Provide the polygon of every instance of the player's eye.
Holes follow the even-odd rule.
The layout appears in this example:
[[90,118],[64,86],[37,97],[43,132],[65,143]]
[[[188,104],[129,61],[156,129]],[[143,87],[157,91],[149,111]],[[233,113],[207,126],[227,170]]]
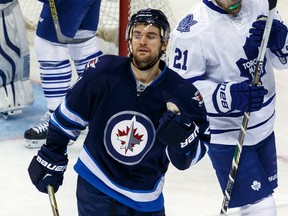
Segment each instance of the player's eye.
[[146,36],[149,40],[153,40],[157,38],[157,35],[153,33],[149,34],[146,35]]
[[133,38],[136,39],[142,39],[142,37],[143,37],[148,40],[154,40],[158,38],[158,35],[154,33],[149,33],[143,34],[139,32],[135,31],[133,34]]
[[141,39],[143,35],[139,32],[134,32],[133,34],[133,38],[137,39]]

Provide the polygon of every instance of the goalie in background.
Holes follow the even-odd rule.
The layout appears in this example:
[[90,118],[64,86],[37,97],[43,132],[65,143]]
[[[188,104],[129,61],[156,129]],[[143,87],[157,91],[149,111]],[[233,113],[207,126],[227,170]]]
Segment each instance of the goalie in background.
[[63,100],[70,85],[72,74],[71,59],[78,75],[81,75],[86,64],[92,59],[103,54],[100,50],[99,39],[95,36],[98,24],[101,1],[99,0],[82,1],[76,0],[55,0],[55,7],[57,11],[59,24],[57,31],[59,31],[67,38],[75,39],[84,38],[88,38],[86,41],[75,44],[68,44],[59,42],[54,25],[48,0],[40,0],[43,5],[36,31],[34,43],[34,47],[39,64],[39,70],[43,92],[47,102],[47,111],[43,116],[38,124],[25,131],[24,136],[26,140],[26,148],[38,148],[46,142],[48,123],[50,117],[57,107]]
[[23,108],[31,106],[34,101],[34,96],[30,79],[30,54],[24,21],[22,15],[19,4],[17,0],[0,0],[0,10],[1,14],[0,19],[0,112],[2,117],[6,118],[10,115],[21,113]]
[[273,23],[264,61],[264,65],[259,85],[251,86],[260,46],[266,22],[264,16],[268,16],[269,12],[268,1],[264,0],[235,1],[229,0],[204,0],[196,5],[183,18],[172,32],[170,42],[171,48],[170,67],[178,72],[183,77],[187,79],[197,87],[203,96],[209,116],[211,131],[211,141],[208,152],[223,192],[225,191],[237,141],[241,127],[244,112],[251,112],[250,118],[243,145],[238,171],[232,193],[229,208],[240,207],[241,214],[246,215],[276,216],[276,207],[273,195],[274,190],[277,186],[277,160],[274,130],[276,93],[273,67],[279,70],[288,68],[288,48],[287,27],[282,21],[278,12],[276,14]]
[[209,142],[210,136],[206,110],[201,96],[196,88],[176,73],[167,67],[165,62],[160,59],[167,47],[170,30],[170,26],[166,17],[160,10],[150,9],[143,9],[132,16],[127,28],[127,38],[131,55],[127,57],[104,55],[90,62],[83,74],[73,87],[68,91],[65,99],[52,115],[50,120],[46,145],[43,145],[31,162],[28,170],[33,183],[39,191],[47,193],[46,185],[52,185],[56,192],[63,181],[63,175],[68,162],[67,152],[67,145],[70,139],[76,140],[82,130],[89,126],[88,133],[83,144],[83,148],[74,168],[78,174],[77,193],[78,216],[140,215],[165,216],[164,201],[162,192],[166,173],[170,162],[177,168],[181,170],[187,169],[202,159],[206,152],[205,143]]

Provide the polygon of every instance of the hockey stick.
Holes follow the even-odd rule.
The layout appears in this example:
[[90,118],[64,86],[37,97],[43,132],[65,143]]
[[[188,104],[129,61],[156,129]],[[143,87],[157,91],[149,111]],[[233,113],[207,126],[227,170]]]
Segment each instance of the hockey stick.
[[[223,200],[220,214],[222,215],[227,213],[227,209],[230,201],[232,191],[237,173],[244,140],[250,116],[250,112],[245,112],[244,115],[242,122],[241,129],[239,133],[238,139],[234,154],[227,184],[226,188],[225,188]],[[269,4],[269,13],[267,19],[259,52],[252,82],[253,87],[254,86],[258,84],[263,67],[263,64],[265,55],[270,34],[273,20],[276,8],[277,0],[268,0]]]
[[53,187],[50,185],[48,185],[47,188],[48,193],[51,206],[53,214],[53,216],[60,216],[59,213],[57,204],[55,195]]
[[59,21],[58,15],[55,3],[55,0],[49,0],[49,5],[53,21],[57,37],[57,38],[60,43],[69,44],[76,44],[84,42],[90,39],[95,36],[84,38],[74,38],[66,37],[66,36],[62,34],[60,26]]

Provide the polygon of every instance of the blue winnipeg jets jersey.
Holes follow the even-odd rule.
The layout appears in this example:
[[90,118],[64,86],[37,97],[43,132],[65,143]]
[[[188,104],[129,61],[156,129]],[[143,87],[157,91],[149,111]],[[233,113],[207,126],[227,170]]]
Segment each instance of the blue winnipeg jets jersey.
[[[211,143],[226,144],[236,144],[243,117],[243,113],[236,111],[226,114],[217,113],[212,100],[212,96],[218,84],[231,81],[240,82],[247,80],[252,81],[252,75],[254,71],[257,60],[258,52],[258,48],[249,46],[249,30],[259,15],[268,15],[268,1],[260,0],[246,0],[242,2],[242,8],[239,14],[232,16],[228,14],[209,0],[203,0],[203,2],[198,3],[178,24],[172,32],[170,40],[171,52],[169,66],[183,77],[192,81],[202,94],[209,115],[211,134]],[[275,116],[275,82],[273,68],[280,69],[288,68],[287,60],[288,52],[288,39],[287,37],[286,44],[281,51],[282,57],[278,59],[268,48],[266,54],[263,69],[260,80],[264,87],[269,90],[264,99],[264,107],[259,111],[251,113],[244,145],[252,145],[257,143],[269,135],[273,131]],[[274,18],[280,19],[278,12]]]
[[[161,75],[144,89],[137,90],[137,85],[131,67],[130,58],[106,55],[90,62],[87,69],[68,93],[64,101],[53,114],[50,121],[47,145],[51,150],[60,151],[65,150],[69,139],[75,139],[79,136],[79,132],[89,125],[89,130],[78,160],[74,168],[78,174],[101,191],[124,204],[140,211],[157,211],[163,209],[163,201],[162,190],[164,182],[164,177],[170,160],[178,169],[186,169],[202,158],[206,152],[204,142],[209,142],[209,127],[206,110],[198,90],[189,82],[167,67],[163,61],[160,61]],[[167,101],[173,102],[179,107],[180,112],[190,116],[199,127],[201,140],[196,150],[187,154],[181,154],[174,152],[158,140],[155,132],[159,124],[159,120],[167,110],[166,105]]]

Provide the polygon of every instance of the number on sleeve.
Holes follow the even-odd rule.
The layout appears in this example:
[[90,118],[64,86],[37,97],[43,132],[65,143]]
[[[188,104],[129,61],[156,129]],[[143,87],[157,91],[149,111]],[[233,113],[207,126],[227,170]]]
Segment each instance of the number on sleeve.
[[183,52],[178,48],[176,48],[175,51],[175,55],[174,60],[173,67],[178,69],[187,70],[187,62],[188,50],[183,51]]

